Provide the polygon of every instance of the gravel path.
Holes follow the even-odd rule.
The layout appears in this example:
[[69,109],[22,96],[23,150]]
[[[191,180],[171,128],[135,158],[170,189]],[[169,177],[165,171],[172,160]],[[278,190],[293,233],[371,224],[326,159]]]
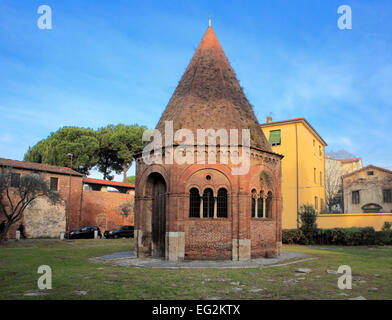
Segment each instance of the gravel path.
[[118,266],[132,266],[144,268],[167,268],[171,269],[186,268],[255,268],[282,263],[297,258],[307,258],[311,255],[289,251],[283,251],[280,256],[273,258],[261,258],[253,259],[250,261],[233,261],[229,260],[221,261],[212,261],[198,260],[175,262],[165,260],[156,258],[136,258],[133,251],[127,251],[125,252],[120,252],[105,256],[93,258],[89,259],[90,261]]

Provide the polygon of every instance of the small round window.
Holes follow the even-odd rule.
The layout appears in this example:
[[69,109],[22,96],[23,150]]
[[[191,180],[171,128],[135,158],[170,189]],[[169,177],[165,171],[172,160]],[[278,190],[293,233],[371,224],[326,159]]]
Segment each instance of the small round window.
[[209,175],[207,175],[206,178],[206,180],[211,180],[211,176]]

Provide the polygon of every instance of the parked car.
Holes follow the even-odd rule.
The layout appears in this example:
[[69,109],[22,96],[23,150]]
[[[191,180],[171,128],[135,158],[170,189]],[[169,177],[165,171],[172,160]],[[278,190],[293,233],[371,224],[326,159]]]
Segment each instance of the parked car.
[[104,232],[104,237],[107,238],[118,238],[125,237],[127,238],[132,237],[133,239],[134,235],[134,226],[119,226],[121,227],[117,227],[111,230],[108,230]]
[[100,229],[96,226],[86,226],[79,229],[75,229],[70,231],[68,237],[70,239],[87,239],[94,238],[94,232],[97,231],[98,231],[98,238],[101,238],[102,236]]

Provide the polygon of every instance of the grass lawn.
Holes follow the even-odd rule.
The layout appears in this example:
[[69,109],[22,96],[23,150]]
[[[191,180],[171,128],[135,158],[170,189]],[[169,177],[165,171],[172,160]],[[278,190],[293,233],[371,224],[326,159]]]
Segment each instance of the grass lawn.
[[[392,247],[287,246],[283,249],[309,254],[317,259],[284,266],[248,269],[186,269],[174,270],[111,266],[89,262],[88,258],[131,249],[134,241],[127,239],[106,239],[102,240],[47,241],[43,240],[12,242],[0,246],[0,299],[177,299],[345,299],[362,296],[368,299],[392,299]],[[39,265],[49,265],[53,271],[52,290],[42,290],[49,295],[42,296],[26,297],[26,293],[39,292],[37,281],[40,276],[37,272]],[[340,290],[337,286],[337,281],[340,274],[327,274],[326,269],[337,270],[340,265],[350,265],[355,280],[351,290]],[[296,268],[312,268],[312,273],[297,275]],[[87,291],[86,295],[78,295],[74,291]]]

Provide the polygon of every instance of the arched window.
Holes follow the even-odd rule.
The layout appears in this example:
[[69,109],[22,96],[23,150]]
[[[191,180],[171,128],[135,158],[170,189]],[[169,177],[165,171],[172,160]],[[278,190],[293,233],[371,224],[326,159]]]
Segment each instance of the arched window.
[[227,218],[227,190],[223,188],[222,188],[218,190],[217,201],[217,217],[220,218]]
[[212,189],[208,188],[209,189],[205,189],[203,195],[203,217],[206,218],[213,218],[214,216],[214,198]]
[[272,215],[272,193],[273,192],[269,191],[267,196],[266,203],[266,213],[265,217],[266,217],[270,218]]
[[196,188],[192,188],[190,191],[190,197],[189,216],[192,217],[200,217],[200,203],[201,201],[198,189]]
[[259,198],[257,199],[258,203],[257,210],[257,216],[258,218],[262,218],[263,217],[264,209],[264,204],[263,191],[261,191],[260,194]]
[[252,218],[256,217],[256,191],[254,188],[252,191],[252,196],[251,200],[252,202],[252,206],[251,210]]

